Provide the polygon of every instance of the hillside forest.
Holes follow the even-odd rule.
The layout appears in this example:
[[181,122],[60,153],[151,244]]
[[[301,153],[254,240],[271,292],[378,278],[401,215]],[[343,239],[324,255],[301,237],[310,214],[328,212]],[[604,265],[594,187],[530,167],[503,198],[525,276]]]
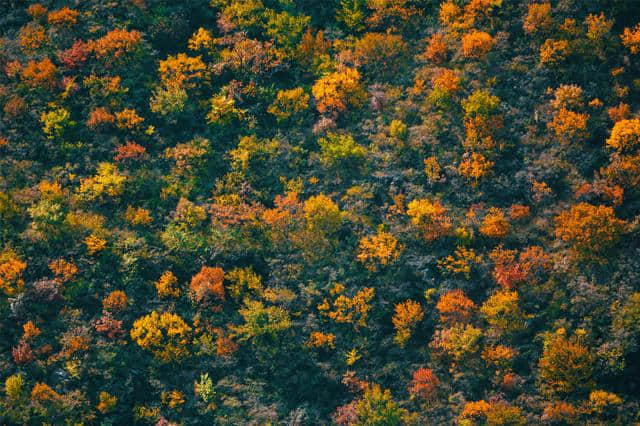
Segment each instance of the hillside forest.
[[635,425],[640,415],[640,0],[0,0],[0,425],[331,425],[354,426],[435,425]]

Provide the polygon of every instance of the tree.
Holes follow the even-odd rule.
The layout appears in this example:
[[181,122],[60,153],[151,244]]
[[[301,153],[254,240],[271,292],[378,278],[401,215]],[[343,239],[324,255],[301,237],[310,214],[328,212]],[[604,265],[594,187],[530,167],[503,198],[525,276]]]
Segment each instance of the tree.
[[353,424],[359,426],[372,425],[389,426],[400,425],[404,423],[408,415],[407,410],[401,408],[393,401],[391,393],[388,389],[383,390],[379,385],[373,385],[367,387],[362,398],[356,404],[356,411],[357,419]]
[[473,185],[476,186],[480,179],[488,175],[491,171],[495,163],[489,160],[481,153],[474,153],[462,161],[459,166],[458,171],[463,177],[473,181]]
[[223,302],[225,299],[224,282],[224,271],[218,267],[211,267],[203,266],[200,271],[196,275],[192,277],[189,288],[189,295],[193,302],[199,305],[210,306],[215,302]]
[[27,66],[22,70],[22,80],[29,86],[33,88],[39,88],[52,90],[58,82],[57,78],[58,76],[58,69],[49,58],[45,58],[37,62],[32,60],[28,62]]
[[407,207],[407,214],[411,220],[411,224],[423,233],[425,239],[430,242],[435,240],[448,234],[452,226],[451,219],[448,217],[446,208],[442,205],[440,201],[436,199],[432,201],[424,199],[417,199],[410,202]]
[[494,46],[495,40],[488,33],[480,31],[475,31],[465,34],[462,38],[462,49],[465,57],[479,59],[484,59]]
[[365,2],[364,0],[340,0],[340,9],[337,10],[337,15],[336,17],[338,21],[343,23],[346,28],[353,33],[356,33],[360,31],[364,28],[364,15],[363,6]]
[[342,222],[342,214],[339,208],[330,198],[323,194],[313,196],[306,200],[303,207],[304,215],[307,225],[310,230],[317,231],[327,234],[331,234],[337,232]]
[[583,142],[589,135],[587,128],[587,122],[589,118],[589,115],[585,113],[579,113],[562,108],[554,114],[552,121],[547,124],[548,128],[554,132],[557,139],[564,144],[569,144],[573,142]]
[[473,265],[481,262],[482,258],[478,256],[473,248],[466,248],[462,246],[457,246],[453,255],[450,255],[443,259],[438,260],[438,266],[443,273],[458,274],[462,274],[466,279],[470,279]]
[[439,392],[441,383],[440,379],[434,374],[433,370],[425,368],[420,368],[413,372],[411,381],[408,390],[412,398],[417,397],[429,401],[435,400]]
[[160,61],[158,70],[162,82],[166,87],[173,88],[192,88],[196,86],[199,80],[206,76],[206,66],[200,56],[194,57],[190,57],[182,53],[180,53],[175,56],[170,56],[165,60]]
[[320,147],[320,158],[323,164],[331,167],[340,166],[345,166],[348,161],[352,165],[362,161],[366,154],[366,149],[357,143],[350,134],[338,133],[329,132],[326,137],[319,138],[318,143]]
[[625,230],[627,223],[623,220],[617,218],[612,208],[602,205],[596,206],[582,202],[561,213],[555,218],[556,228],[555,233],[557,238],[570,244],[575,252],[583,256],[602,254],[617,243]]
[[419,303],[411,300],[406,301],[395,305],[394,314],[392,318],[392,322],[396,332],[394,340],[399,346],[404,347],[411,336],[413,330],[424,317],[424,313]]
[[569,42],[566,40],[561,40],[547,39],[541,46],[539,56],[540,65],[550,67],[557,66],[567,58],[571,52]]
[[375,235],[364,237],[360,240],[359,245],[358,253],[356,258],[359,262],[363,263],[368,270],[375,271],[378,266],[385,266],[390,264],[398,259],[403,249],[393,234],[382,231]]
[[345,323],[352,324],[356,327],[365,327],[371,307],[370,303],[375,295],[375,289],[371,287],[366,287],[356,292],[352,297],[342,294],[345,290],[344,286],[336,283],[330,292],[337,297],[330,302],[326,297],[317,307],[321,314],[339,323]]
[[367,74],[378,77],[385,77],[392,76],[402,68],[408,51],[408,46],[401,36],[395,34],[367,33],[360,39],[356,41],[353,53],[356,63],[363,67]]
[[6,250],[0,253],[0,290],[6,295],[12,295],[22,290],[24,283],[22,276],[27,267],[27,263],[22,261],[12,250]]
[[80,186],[77,190],[77,194],[80,199],[84,201],[94,201],[100,199],[105,199],[108,197],[114,198],[119,196],[123,193],[126,180],[126,176],[119,173],[117,167],[110,163],[105,163],[98,164],[97,172],[95,176],[83,179]]
[[623,119],[625,120],[620,120],[615,123],[610,136],[605,143],[618,152],[626,152],[635,151],[636,146],[640,143],[640,119]]
[[154,310],[149,314],[137,319],[134,323],[130,333],[131,337],[140,347],[153,353],[154,356],[163,363],[172,362],[180,362],[189,357],[190,353],[188,345],[190,344],[192,328],[178,315],[170,312],[164,312],[160,314]]
[[480,307],[480,311],[491,327],[501,333],[509,333],[518,331],[526,327],[524,322],[527,317],[521,310],[518,303],[519,299],[518,293],[514,291],[506,291],[502,290],[495,293]]
[[533,34],[543,34],[548,32],[551,30],[553,23],[551,11],[551,4],[548,2],[543,2],[541,3],[531,3],[527,5],[527,13],[524,19],[523,28],[526,33]]
[[436,310],[440,313],[440,321],[443,323],[451,323],[466,322],[470,321],[476,309],[475,303],[466,296],[462,290],[457,289],[455,290],[451,290],[441,296],[436,306]]
[[338,113],[345,112],[350,107],[358,108],[363,105],[367,97],[366,93],[362,87],[360,81],[360,75],[357,70],[350,68],[344,68],[318,79],[312,87],[312,93],[316,101],[316,106],[319,112],[337,115]]
[[54,26],[70,28],[77,24],[79,13],[75,10],[73,10],[67,7],[63,7],[63,8],[49,12],[47,16],[47,20],[49,24]]
[[275,306],[265,306],[262,302],[249,299],[245,299],[243,307],[238,312],[244,320],[243,324],[236,326],[232,326],[231,329],[241,342],[248,340],[255,344],[259,344],[265,339],[276,340],[282,333],[290,328],[292,324],[289,314],[285,309]]
[[493,238],[504,238],[509,231],[510,226],[502,210],[494,207],[489,209],[487,214],[484,218],[481,226],[479,230],[482,235]]
[[483,335],[482,330],[476,328],[469,324],[457,323],[448,328],[436,331],[432,340],[429,344],[430,348],[438,354],[444,355],[450,358],[454,365],[465,365],[461,362],[472,357],[480,350],[480,341]]
[[137,30],[128,31],[124,29],[113,29],[102,37],[96,40],[90,42],[91,49],[97,58],[102,59],[109,63],[123,60],[125,56],[134,52],[139,48],[142,40],[142,34]]
[[622,44],[629,49],[632,54],[637,54],[640,50],[640,22],[633,29],[625,28],[623,33],[621,36]]
[[430,38],[428,43],[426,49],[422,55],[422,57],[435,63],[435,64],[439,64],[443,62],[447,59],[447,46],[444,40],[444,35],[436,33]]
[[176,276],[170,271],[165,271],[155,284],[156,289],[159,297],[162,298],[178,298],[181,292],[178,286],[178,280]]
[[275,116],[280,121],[286,120],[293,116],[301,113],[307,110],[309,103],[310,96],[305,93],[303,88],[299,87],[288,90],[279,90],[276,96],[276,99],[272,105],[270,105],[267,111]]
[[540,378],[544,386],[550,393],[567,394],[576,391],[580,391],[591,386],[594,365],[592,352],[587,348],[578,342],[567,339],[563,329],[555,333],[551,333],[545,337],[544,342],[543,354],[538,363]]

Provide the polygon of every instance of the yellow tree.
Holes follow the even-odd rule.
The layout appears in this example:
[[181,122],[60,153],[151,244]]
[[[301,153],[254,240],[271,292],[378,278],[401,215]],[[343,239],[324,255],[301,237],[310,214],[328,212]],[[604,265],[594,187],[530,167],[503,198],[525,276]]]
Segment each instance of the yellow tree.
[[430,242],[448,234],[452,226],[452,222],[447,213],[447,209],[443,206],[439,200],[415,199],[408,204],[407,214],[411,220],[411,224],[423,233],[425,239]]
[[578,342],[570,340],[565,336],[563,328],[545,337],[543,354],[538,363],[540,377],[545,388],[552,393],[568,394],[591,386],[594,369],[592,351]]
[[357,258],[358,261],[364,264],[366,268],[373,271],[377,269],[378,265],[385,266],[392,263],[397,260],[403,249],[393,234],[382,231],[375,235],[364,237],[360,240]]
[[395,305],[395,311],[392,320],[396,333],[394,340],[399,346],[404,347],[407,342],[410,338],[413,331],[417,325],[424,317],[424,313],[420,304],[411,300],[406,301]]
[[501,333],[508,333],[520,330],[525,326],[524,322],[527,317],[522,311],[518,304],[519,296],[516,291],[501,290],[495,293],[480,307],[480,311],[491,327]]
[[151,313],[140,318],[135,321],[130,332],[131,337],[140,347],[153,353],[156,358],[163,362],[180,362],[189,356],[190,352],[188,346],[191,340],[191,336],[192,328],[178,315],[173,313],[167,312],[160,314],[153,310]]
[[367,95],[360,82],[360,74],[357,70],[350,68],[343,68],[318,79],[312,88],[312,93],[316,101],[316,107],[320,113],[326,113],[335,114],[346,111],[350,107],[359,107],[363,105],[367,97]]

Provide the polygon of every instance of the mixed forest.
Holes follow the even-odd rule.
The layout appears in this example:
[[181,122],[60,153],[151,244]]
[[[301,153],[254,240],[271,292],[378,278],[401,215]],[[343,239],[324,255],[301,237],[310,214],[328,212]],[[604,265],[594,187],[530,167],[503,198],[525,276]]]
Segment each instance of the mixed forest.
[[0,0],[0,425],[462,425],[633,425],[640,420],[640,0]]

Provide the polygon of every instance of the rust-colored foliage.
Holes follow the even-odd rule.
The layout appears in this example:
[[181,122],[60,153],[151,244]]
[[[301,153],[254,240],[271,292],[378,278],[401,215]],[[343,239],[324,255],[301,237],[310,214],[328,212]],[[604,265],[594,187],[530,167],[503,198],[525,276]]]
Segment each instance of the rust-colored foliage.
[[24,114],[27,110],[28,106],[24,98],[17,96],[11,96],[5,103],[3,107],[3,111],[5,116],[8,120],[12,120],[17,118]]
[[78,269],[75,263],[67,261],[63,258],[59,258],[49,264],[49,268],[55,276],[56,281],[60,283],[64,283],[73,280],[78,273]]
[[513,204],[509,210],[509,218],[514,221],[520,221],[529,218],[531,214],[531,207],[520,204]]
[[454,290],[451,290],[441,296],[436,305],[436,309],[439,313],[441,322],[446,323],[468,322],[471,319],[476,309],[476,304],[466,296],[462,290],[458,289]]
[[460,164],[458,170],[461,175],[470,180],[472,180],[474,185],[477,185],[480,179],[488,175],[491,171],[495,163],[489,160],[481,153],[474,153],[469,157],[465,158]]
[[444,36],[441,34],[434,34],[429,40],[426,48],[424,52],[421,56],[422,57],[437,64],[444,62],[447,58],[447,46],[444,40]]
[[493,277],[499,285],[506,289],[512,289],[530,279],[533,279],[543,272],[550,269],[552,265],[550,257],[539,247],[535,246],[529,247],[520,253],[519,260],[516,261],[517,251],[504,249],[502,246],[498,246],[490,253],[489,258],[493,261],[494,265],[492,272]]
[[325,40],[323,31],[317,31],[314,36],[312,29],[308,28],[306,32],[303,34],[300,42],[296,49],[295,56],[303,65],[308,67],[314,64],[314,61],[326,54],[331,44],[329,41]]
[[48,403],[57,402],[61,396],[56,392],[48,385],[42,382],[38,382],[33,386],[31,393],[31,401],[38,403]]
[[548,32],[551,28],[553,24],[551,12],[551,4],[547,1],[542,3],[532,3],[528,4],[527,14],[524,19],[523,26],[524,31],[531,34]]
[[34,354],[32,349],[28,342],[24,339],[21,339],[17,345],[11,349],[12,358],[16,364],[27,364],[34,360]]
[[119,290],[115,290],[110,293],[103,299],[102,303],[105,310],[113,312],[121,312],[127,309],[128,304],[128,300],[126,295],[124,291]]
[[23,325],[23,336],[22,338],[27,341],[31,340],[41,334],[41,330],[32,322],[34,321],[29,321],[24,324]]
[[189,286],[189,295],[194,302],[199,304],[208,305],[225,300],[225,294],[223,282],[224,280],[224,271],[218,267],[211,267],[203,266],[198,274],[194,275]]
[[640,22],[633,29],[625,28],[623,33],[621,36],[622,44],[633,54],[637,54],[640,50]]
[[27,66],[22,71],[22,80],[28,85],[34,88],[38,88],[53,89],[57,83],[57,68],[49,58],[45,58],[37,62],[32,60],[28,62]]
[[122,327],[123,321],[115,319],[112,313],[107,311],[104,311],[101,317],[95,322],[94,326],[97,332],[105,335],[109,339],[116,339],[123,336],[126,332]]
[[124,145],[119,145],[115,150],[116,155],[114,157],[114,161],[118,162],[133,161],[140,161],[147,158],[147,152],[145,147],[134,142],[130,141],[126,141]]
[[307,342],[307,346],[311,348],[322,348],[335,349],[335,335],[332,333],[312,332]]
[[124,29],[113,29],[102,37],[90,43],[91,49],[97,57],[109,61],[122,59],[127,54],[134,52],[139,46],[142,40],[142,34],[137,30],[128,31]]
[[578,409],[570,403],[561,401],[554,401],[546,404],[540,420],[562,424],[571,424],[576,421],[579,414]]
[[407,54],[408,48],[401,36],[394,34],[368,33],[367,34],[357,41],[356,41],[353,54],[357,64],[358,64],[373,72],[390,73],[399,70],[405,57]]
[[554,110],[559,110],[563,109],[568,110],[574,110],[582,108],[584,106],[583,93],[583,89],[577,85],[560,85],[554,92],[554,99],[549,103]]
[[571,52],[568,40],[561,40],[547,39],[540,48],[539,59],[541,65],[548,66],[556,66],[567,58]]
[[21,28],[19,38],[19,44],[22,50],[26,53],[33,53],[45,47],[49,41],[44,26],[34,23],[30,23]]
[[462,37],[462,48],[464,56],[470,58],[483,59],[491,50],[496,42],[488,33],[480,31],[474,31],[467,34]]
[[436,398],[439,391],[440,381],[433,371],[433,370],[426,368],[420,368],[412,373],[412,379],[409,386],[408,391],[411,396],[427,400],[432,400]]
[[227,358],[234,354],[239,348],[238,344],[231,338],[231,336],[222,329],[216,327],[215,331],[216,336],[216,354],[220,357]]
[[624,120],[629,119],[631,114],[631,110],[629,105],[621,101],[617,106],[614,106],[607,109],[607,113],[610,119],[615,123]]
[[39,3],[36,3],[29,5],[27,9],[27,14],[33,18],[34,20],[38,20],[42,17],[47,13],[47,9],[41,4]]
[[83,65],[89,57],[90,51],[90,46],[82,40],[76,40],[71,47],[66,50],[58,51],[57,55],[58,59],[63,66],[68,69],[74,69],[79,67]]
[[90,112],[86,123],[87,127],[95,130],[103,127],[107,125],[115,123],[115,116],[109,112],[106,108],[98,107]]

